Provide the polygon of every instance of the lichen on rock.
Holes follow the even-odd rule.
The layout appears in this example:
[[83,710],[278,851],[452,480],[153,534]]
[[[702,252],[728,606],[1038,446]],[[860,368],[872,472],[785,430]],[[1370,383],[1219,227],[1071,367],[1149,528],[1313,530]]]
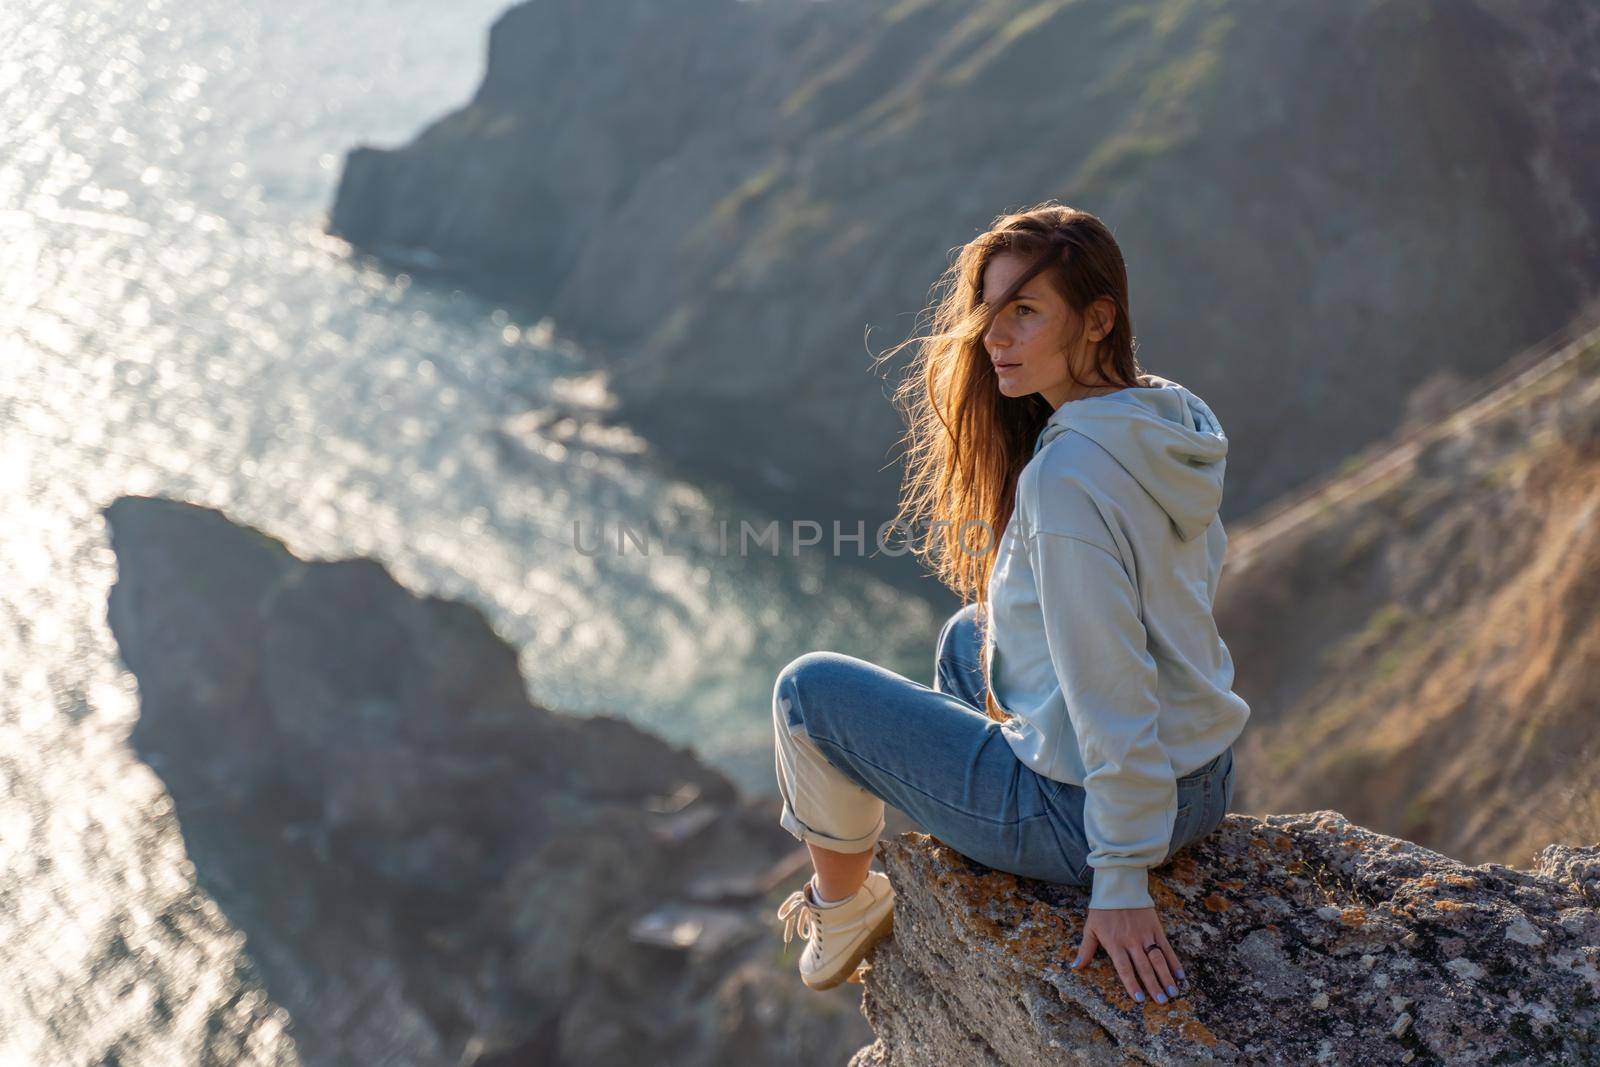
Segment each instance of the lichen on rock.
[[963,1064],[1258,1063],[1600,1063],[1600,849],[1550,845],[1533,871],[1492,864],[1471,867],[1403,840],[1367,831],[1332,810],[1257,818],[1232,813],[1216,832],[1152,871],[1151,891],[1168,937],[1188,975],[1179,996],[1165,1004],[1134,1002],[1104,951],[1079,973],[1070,969],[1081,937],[1088,890],[1015,877],[977,864],[925,834],[906,833],[879,846],[897,893],[895,935],[876,950],[865,973],[863,1010],[878,1039],[852,1057],[851,1067]]

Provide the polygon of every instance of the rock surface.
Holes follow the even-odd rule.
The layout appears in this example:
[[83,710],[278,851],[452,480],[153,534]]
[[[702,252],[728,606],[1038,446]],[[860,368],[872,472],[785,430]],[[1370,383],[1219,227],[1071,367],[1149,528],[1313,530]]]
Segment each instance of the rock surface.
[[1423,1064],[1600,1063],[1600,848],[1548,847],[1532,872],[1491,864],[1472,868],[1403,840],[1368,832],[1332,810],[1259,819],[1231,814],[1217,832],[1155,869],[1152,890],[1169,939],[1188,973],[1179,997],[1165,1005],[1133,1002],[1103,950],[1083,973],[1071,973],[1088,891],[1021,879],[974,864],[929,836],[910,832],[879,846],[897,893],[895,934],[875,952],[865,978],[864,1010],[878,1038],[851,1058],[851,1067],[1150,1063]]
[[718,770],[619,718],[563,716],[529,702],[513,651],[470,604],[410,594],[373,559],[303,562],[277,541],[207,508],[165,499],[120,497],[106,509],[119,571],[108,614],[123,660],[138,678],[141,713],[130,740],[168,786],[199,882],[243,934],[262,989],[288,1011],[303,1064],[636,1065],[646,1049],[653,1064],[839,1063],[871,1036],[858,1011],[859,985],[821,997],[803,988],[771,912],[803,879],[804,851],[778,826],[776,802],[748,802]]

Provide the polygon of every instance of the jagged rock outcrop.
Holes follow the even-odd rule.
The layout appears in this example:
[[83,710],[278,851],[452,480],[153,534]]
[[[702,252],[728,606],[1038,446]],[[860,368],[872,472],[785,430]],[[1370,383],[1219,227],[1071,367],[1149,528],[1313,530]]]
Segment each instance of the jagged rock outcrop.
[[780,517],[875,517],[893,509],[900,423],[868,358],[907,336],[949,254],[999,212],[1055,197],[1105,217],[1129,257],[1133,317],[1143,362],[1208,397],[1235,443],[1223,518],[1241,517],[1399,425],[1411,391],[1438,372],[1473,380],[1557,327],[1600,282],[1600,7],[1563,0],[1440,0],[1304,5],[922,0],[893,4],[710,0],[534,0],[511,7],[491,29],[486,73],[473,99],[397,149],[355,148],[346,158],[329,226],[361,248],[474,270],[499,294],[524,298],[607,365],[627,417],[667,455],[760,492]]
[[1330,811],[1256,818],[1231,814],[1217,832],[1155,870],[1152,890],[1166,933],[1188,974],[1182,994],[1165,1005],[1133,1002],[1103,950],[1084,972],[1071,972],[1088,891],[1016,878],[972,863],[927,835],[908,833],[879,846],[897,893],[894,937],[876,949],[865,977],[864,1010],[878,1038],[851,1058],[851,1067],[920,1067],[1069,1064],[1593,1064],[1600,1054],[1600,848],[1548,847],[1533,871],[1488,864],[1473,868],[1405,841],[1373,833]]
[[268,995],[288,1011],[303,1064],[639,1064],[688,1064],[841,1062],[870,1035],[856,1008],[857,985],[821,997],[800,986],[792,953],[780,959],[770,910],[799,877],[805,854],[777,824],[776,802],[747,802],[718,770],[619,718],[563,716],[529,702],[513,651],[473,605],[407,592],[373,559],[303,562],[280,542],[199,505],[124,496],[105,509],[119,566],[108,614],[123,660],[139,680],[140,712],[131,743],[167,784],[199,882],[247,939],[248,954]]

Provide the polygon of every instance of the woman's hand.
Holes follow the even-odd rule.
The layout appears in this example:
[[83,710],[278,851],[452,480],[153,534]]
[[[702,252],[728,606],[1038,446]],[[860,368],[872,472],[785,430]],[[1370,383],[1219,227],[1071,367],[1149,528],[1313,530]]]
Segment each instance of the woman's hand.
[[1154,907],[1127,909],[1087,909],[1082,944],[1072,967],[1075,972],[1093,960],[1099,947],[1104,948],[1120,975],[1129,994],[1138,1002],[1144,1002],[1144,993],[1139,989],[1141,982],[1159,1004],[1179,995],[1174,979],[1183,980],[1184,971],[1166,937]]

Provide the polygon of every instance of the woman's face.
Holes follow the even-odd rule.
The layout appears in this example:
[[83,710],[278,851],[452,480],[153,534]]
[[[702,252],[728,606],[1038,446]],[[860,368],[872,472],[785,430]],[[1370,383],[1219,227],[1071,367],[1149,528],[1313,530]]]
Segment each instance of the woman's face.
[[[1079,375],[1091,381],[1104,380],[1098,373],[1098,343],[1109,333],[1114,317],[1114,303],[1105,297],[1091,304],[1091,322],[1075,312],[1041,275],[1034,275],[1007,307],[1000,308],[982,341],[995,368],[999,390],[1007,397],[1021,397],[1039,392],[1054,409],[1066,401],[1114,389],[1086,389],[1073,383],[1068,373],[1069,357],[1079,369]],[[983,300],[992,305],[1027,268],[1028,261],[1012,252],[994,255],[984,270]]]

